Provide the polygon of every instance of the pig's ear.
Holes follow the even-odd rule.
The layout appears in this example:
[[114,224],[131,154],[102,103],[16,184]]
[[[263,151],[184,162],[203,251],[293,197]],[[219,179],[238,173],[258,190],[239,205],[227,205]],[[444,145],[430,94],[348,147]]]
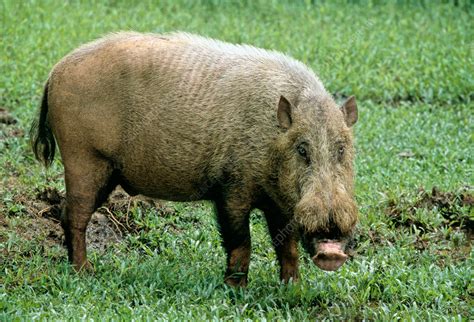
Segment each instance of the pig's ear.
[[343,113],[345,120],[346,123],[348,127],[351,127],[357,122],[358,118],[358,114],[356,100],[354,96],[351,96],[342,104],[341,109]]
[[287,129],[291,126],[292,122],[291,111],[291,105],[287,99],[283,96],[281,96],[278,105],[278,109],[277,116],[279,123],[279,124],[282,128]]

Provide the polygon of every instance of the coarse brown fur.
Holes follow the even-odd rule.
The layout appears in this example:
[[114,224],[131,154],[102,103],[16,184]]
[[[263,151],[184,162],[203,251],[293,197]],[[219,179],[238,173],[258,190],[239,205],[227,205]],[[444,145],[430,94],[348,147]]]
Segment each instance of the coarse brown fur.
[[177,201],[214,200],[224,246],[228,254],[226,280],[231,285],[245,285],[250,257],[249,214],[253,208],[264,210],[281,266],[281,279],[298,279],[298,254],[296,245],[301,230],[305,235],[343,238],[350,234],[357,220],[357,210],[353,197],[353,140],[350,128],[357,119],[355,100],[351,98],[340,109],[314,73],[301,63],[282,54],[243,45],[233,45],[183,33],[163,35],[132,33],[117,33],[82,46],[62,59],[53,69],[46,84],[38,125],[32,128],[33,146],[36,156],[47,164],[53,159],[56,139],[65,169],[66,205],[63,223],[70,260],[77,269],[88,266],[85,244],[85,231],[92,212],[103,202],[118,183],[129,193]]

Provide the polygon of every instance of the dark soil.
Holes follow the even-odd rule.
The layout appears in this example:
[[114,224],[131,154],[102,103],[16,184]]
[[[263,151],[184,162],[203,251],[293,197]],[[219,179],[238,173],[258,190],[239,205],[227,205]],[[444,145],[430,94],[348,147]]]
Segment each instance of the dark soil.
[[138,233],[142,230],[147,230],[147,227],[138,226],[135,221],[130,219],[129,216],[131,209],[140,208],[143,210],[153,209],[158,212],[159,215],[163,215],[174,212],[174,210],[169,208],[163,202],[142,196],[131,197],[127,194],[119,187],[109,196],[108,201],[99,208],[97,212],[106,216],[113,224],[117,230],[121,232],[121,234],[134,233],[134,234]]
[[[16,119],[4,108],[0,107],[0,141],[6,140],[10,138],[24,137],[24,131],[19,127]],[[8,142],[3,143],[8,146]]]
[[[456,260],[465,260],[469,258],[474,238],[474,223],[472,215],[474,210],[474,195],[468,191],[473,189],[466,187],[456,192],[444,192],[434,186],[430,191],[420,188],[417,192],[415,197],[400,196],[399,200],[390,200],[387,205],[386,209],[389,219],[393,225],[394,229],[412,229],[416,228],[417,233],[413,234],[414,238],[411,246],[420,251],[430,251],[439,256],[439,262],[442,266],[444,259],[449,258]],[[429,220],[423,220],[416,212],[422,210],[427,210],[427,214],[438,212],[442,217],[444,221],[440,224],[434,224]],[[379,235],[369,230],[368,235],[373,244],[377,244],[396,243],[398,241]]]
[[[64,195],[55,188],[48,187],[36,192],[35,199],[22,195],[15,196],[13,202],[21,206],[20,210],[7,212],[7,215],[0,215],[0,238],[6,238],[2,232],[14,229],[20,237],[29,240],[35,239],[44,241],[46,247],[56,244],[62,245],[64,241],[63,231],[60,222],[65,200]],[[137,226],[133,220],[129,220],[128,215],[131,208],[138,207],[145,209],[154,208],[163,213],[173,211],[157,201],[138,197],[131,197],[118,187],[110,196],[107,202],[93,214],[87,230],[87,240],[88,248],[103,251],[117,243],[121,242],[126,234],[133,233],[138,233],[144,228]],[[13,227],[8,223],[12,217],[22,217],[21,222]]]
[[4,108],[0,107],[0,123],[7,124],[7,125],[16,124],[17,122],[17,120]]
[[[383,233],[372,227],[359,227],[355,233],[352,247],[359,253],[364,253],[374,247],[392,247],[396,245],[413,248],[420,252],[429,252],[437,256],[437,262],[440,266],[452,260],[459,261],[464,261],[470,258],[472,243],[474,239],[473,222],[473,204],[474,196],[469,191],[473,188],[465,187],[456,192],[444,192],[435,187],[428,191],[422,188],[418,189],[415,195],[402,195],[395,199],[390,200],[385,204],[384,209],[392,226],[392,230],[399,230],[391,234]],[[440,223],[439,218],[435,221],[425,216],[438,216],[439,213],[442,218]],[[410,241],[404,240],[401,245],[399,239],[402,235]],[[427,212],[420,217],[419,210]]]
[[470,193],[466,189],[456,193],[452,192],[444,192],[435,187],[429,192],[420,188],[414,201],[409,202],[403,199],[403,197],[399,200],[389,200],[387,207],[387,212],[395,227],[405,226],[407,227],[414,226],[420,229],[430,229],[425,224],[416,219],[415,214],[418,209],[426,209],[432,211],[437,211],[444,217],[446,226],[454,227],[458,227],[465,230],[470,234],[474,232],[474,221],[472,217],[464,214],[467,213],[472,213],[474,208],[474,195]]

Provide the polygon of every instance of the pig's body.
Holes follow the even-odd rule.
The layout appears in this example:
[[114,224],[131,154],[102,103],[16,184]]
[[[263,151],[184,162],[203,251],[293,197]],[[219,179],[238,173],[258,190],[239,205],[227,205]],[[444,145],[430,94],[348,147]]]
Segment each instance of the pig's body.
[[[232,284],[245,284],[246,278],[231,279],[232,272],[247,272],[250,252],[250,237],[248,233],[248,215],[255,206],[265,211],[272,235],[291,222],[298,197],[294,191],[286,192],[278,178],[287,168],[277,165],[283,162],[276,150],[286,142],[281,137],[283,132],[292,133],[285,124],[285,114],[291,124],[316,116],[316,112],[290,113],[290,101],[293,106],[309,101],[320,102],[323,110],[334,103],[316,76],[302,64],[284,55],[247,46],[237,46],[186,34],[156,35],[121,33],[85,45],[70,54],[55,66],[47,83],[35,149],[47,162],[55,153],[41,151],[38,147],[54,148],[54,141],[46,141],[49,125],[59,146],[65,169],[67,196],[66,216],[63,223],[71,261],[79,268],[86,264],[84,234],[90,215],[118,183],[130,194],[141,194],[166,200],[185,201],[208,199],[215,201],[224,245],[228,253],[227,281]],[[282,251],[276,246],[282,268],[282,279],[297,278],[295,236],[294,231]],[[340,223],[328,213],[306,225],[297,219],[299,230],[301,224],[311,232],[320,226]],[[344,122],[345,113],[335,109],[336,117],[329,117],[322,112],[320,122],[337,124],[345,131]],[[354,226],[356,216],[351,217],[337,229],[344,235]],[[284,273],[285,257],[290,257],[291,268],[289,273]],[[347,191],[351,194],[352,184],[350,180]],[[309,215],[302,210],[302,218]]]
[[[268,147],[279,131],[275,115],[279,97],[284,94],[290,101],[295,100],[303,87],[310,86],[317,92],[327,95],[322,85],[310,71],[301,64],[280,54],[268,52],[250,47],[225,44],[199,37],[182,34],[161,36],[127,33],[115,35],[80,48],[63,59],[54,69],[49,86],[50,123],[63,124],[60,129],[52,128],[61,150],[70,146],[75,149],[95,150],[116,164],[128,190],[158,198],[183,201],[202,199],[205,192],[232,172],[250,175],[251,184],[263,186],[268,177],[259,155],[268,153]],[[263,140],[252,139],[257,133]],[[82,136],[72,138],[72,133],[78,133]],[[84,151],[77,151],[82,156]]]

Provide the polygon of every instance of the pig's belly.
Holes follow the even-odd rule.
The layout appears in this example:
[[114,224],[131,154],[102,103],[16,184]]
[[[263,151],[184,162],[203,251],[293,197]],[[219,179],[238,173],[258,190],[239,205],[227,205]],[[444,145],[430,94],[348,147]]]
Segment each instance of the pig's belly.
[[165,169],[157,169],[151,167],[147,169],[123,169],[119,183],[129,194],[134,195],[139,194],[160,199],[174,201],[191,201],[205,199],[205,198],[213,184],[207,180],[203,179],[195,173],[188,171],[168,171]]
[[[181,134],[186,132],[181,123],[172,128],[168,125],[153,121],[156,126],[144,129],[137,134],[125,145],[120,147],[120,152],[112,156],[121,173],[124,189],[135,193],[166,200],[185,201],[200,200],[213,185],[208,179],[208,170],[212,162],[211,157],[207,152],[208,146],[203,143],[209,140],[201,140],[191,135],[185,137]],[[202,133],[202,129],[189,125],[187,131],[191,133]]]

